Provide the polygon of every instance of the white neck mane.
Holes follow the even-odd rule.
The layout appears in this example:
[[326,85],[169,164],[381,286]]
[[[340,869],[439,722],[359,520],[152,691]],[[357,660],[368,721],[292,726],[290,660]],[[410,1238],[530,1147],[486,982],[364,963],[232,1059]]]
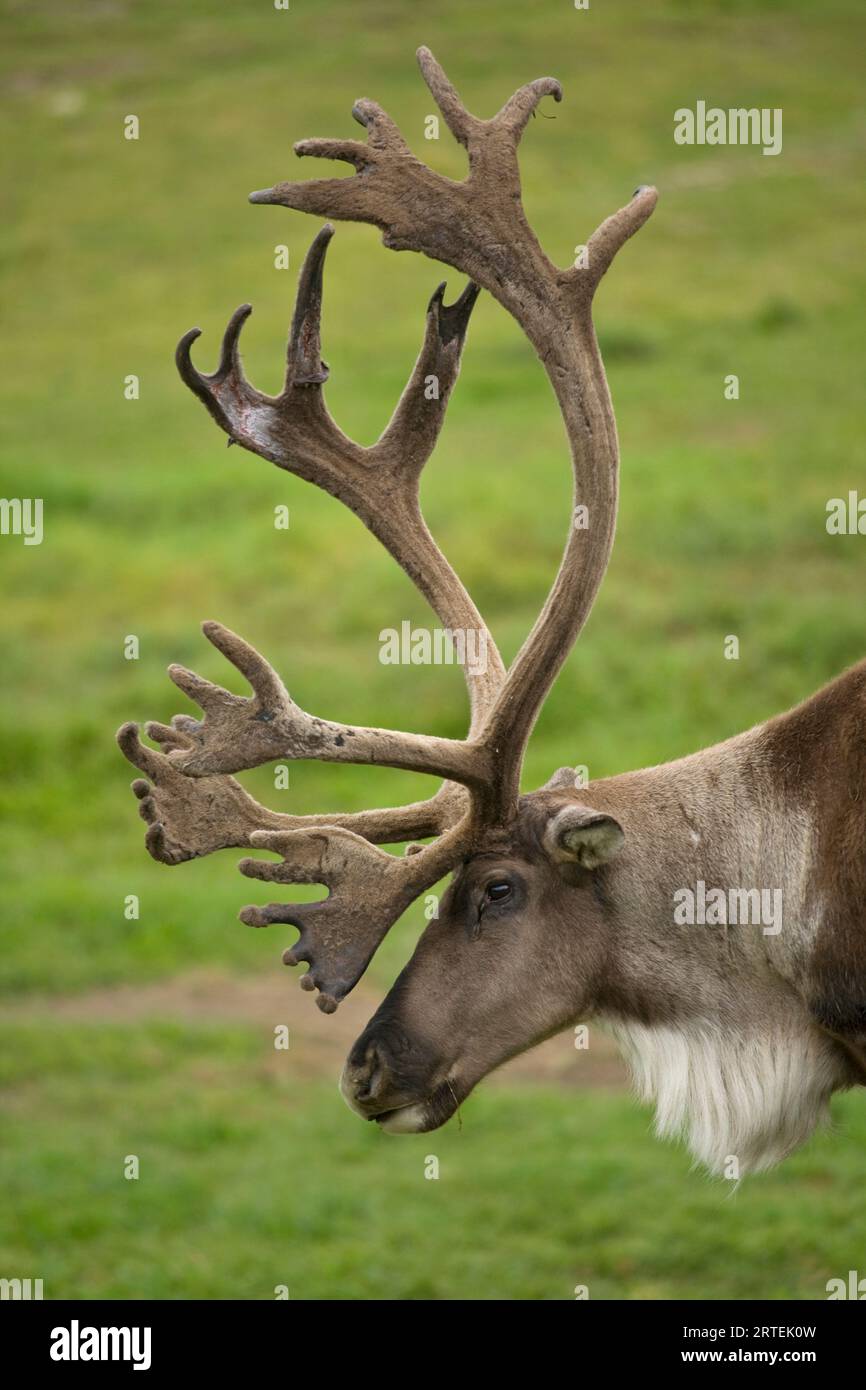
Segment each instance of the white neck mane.
[[745,1037],[706,1020],[694,1020],[679,1026],[649,1026],[609,1019],[606,1025],[622,1048],[640,1100],[656,1103],[656,1134],[665,1137],[683,1137],[696,1160],[716,1175],[736,1177],[773,1166],[800,1145],[826,1117],[830,1093],[844,1083],[835,1049],[817,1030],[793,1027],[761,1036]]

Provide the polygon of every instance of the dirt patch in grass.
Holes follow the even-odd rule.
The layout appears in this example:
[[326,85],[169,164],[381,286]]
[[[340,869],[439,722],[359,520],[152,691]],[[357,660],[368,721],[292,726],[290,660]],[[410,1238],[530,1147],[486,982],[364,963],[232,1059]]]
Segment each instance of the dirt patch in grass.
[[[154,1020],[167,1020],[186,1025],[218,1027],[221,1023],[251,1025],[271,1037],[277,1024],[288,1026],[292,1051],[311,1075],[337,1078],[348,1050],[377,1007],[379,997],[361,985],[344,1000],[335,1014],[326,1017],[317,1009],[311,996],[300,990],[294,980],[276,974],[234,977],[220,971],[202,970],[139,986],[126,985],[98,988],[83,994],[33,997],[0,1005],[0,1022],[35,1021],[128,1025]],[[572,1087],[622,1087],[626,1082],[625,1069],[611,1041],[595,1028],[590,1030],[590,1047],[577,1050],[571,1032],[565,1032],[505,1065],[490,1080],[497,1082],[540,1081]]]

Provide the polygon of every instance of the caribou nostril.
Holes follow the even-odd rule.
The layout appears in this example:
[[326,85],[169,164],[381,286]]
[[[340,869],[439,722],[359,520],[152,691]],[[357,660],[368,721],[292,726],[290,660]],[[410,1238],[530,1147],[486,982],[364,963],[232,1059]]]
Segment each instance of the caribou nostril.
[[373,1099],[382,1088],[385,1072],[383,1061],[379,1048],[375,1044],[371,1044],[368,1049],[363,1063],[357,1075],[355,1086],[355,1096],[360,1101]]

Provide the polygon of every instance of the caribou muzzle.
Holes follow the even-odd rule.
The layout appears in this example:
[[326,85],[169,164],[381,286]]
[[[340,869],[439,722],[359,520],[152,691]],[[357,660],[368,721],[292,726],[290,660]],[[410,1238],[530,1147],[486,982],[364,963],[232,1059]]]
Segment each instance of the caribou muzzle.
[[428,1047],[411,1041],[403,1031],[373,1022],[359,1038],[349,1054],[340,1081],[340,1090],[348,1106],[362,1118],[375,1121],[388,1133],[423,1133],[438,1128],[454,1114],[462,1098],[456,1081],[449,1077],[441,1059],[434,1056]]

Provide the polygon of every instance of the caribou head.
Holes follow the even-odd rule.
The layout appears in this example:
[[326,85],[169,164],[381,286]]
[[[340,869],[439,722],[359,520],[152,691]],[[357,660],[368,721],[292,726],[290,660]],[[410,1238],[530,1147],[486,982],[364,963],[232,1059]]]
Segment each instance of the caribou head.
[[[507,836],[493,836],[458,867],[410,961],[349,1055],[340,1086],[350,1107],[394,1134],[436,1129],[449,1118],[475,1085],[496,1066],[571,1024],[597,1014],[600,982],[604,979],[611,946],[607,867],[624,844],[619,822],[564,793],[545,790],[523,798]],[[563,779],[574,787],[575,775],[563,769]]]
[[[418,162],[387,113],[367,99],[352,107],[367,140],[302,140],[296,154],[349,162],[355,177],[282,183],[250,200],[376,225],[388,247],[417,250],[470,276],[469,284],[450,306],[440,285],[429,303],[421,352],[393,418],[376,444],[365,449],[346,437],[325,408],[320,330],[324,257],[334,228],[319,230],[301,273],[282,392],[262,395],[244,377],[237,344],[249,305],[230,319],[216,372],[204,376],[190,361],[194,329],[177,348],[180,374],[233,442],[323,489],[352,509],[410,577],[448,632],[479,636],[487,661],[465,665],[471,720],[465,740],[341,724],[305,713],[257,650],[218,623],[205,623],[204,634],[247,679],[253,694],[240,697],[178,666],[169,675],[204,713],[145,726],[157,749],[143,744],[133,723],[118,733],[123,752],[146,776],[134,782],[152,857],[170,865],[231,846],[271,851],[278,860],[243,859],[241,873],[275,885],[323,884],[329,895],[314,903],[280,902],[243,908],[240,918],[255,928],[289,923],[301,933],[283,959],[310,967],[301,982],[330,1013],[357,982],[387,931],[411,903],[454,875],[408,965],[348,1057],[341,1088],[352,1109],[394,1132],[426,1131],[443,1123],[489,1070],[567,1025],[586,1019],[605,1020],[622,1040],[642,1092],[656,1099],[662,1132],[685,1129],[697,1156],[717,1170],[734,1154],[745,1168],[769,1164],[807,1136],[833,1090],[862,1077],[864,943],[845,905],[861,900],[861,870],[849,872],[842,901],[833,857],[841,838],[817,833],[832,729],[865,685],[856,671],[802,709],[689,759],[585,785],[566,769],[531,795],[519,793],[523,755],[540,708],[592,607],[610,556],[617,504],[618,450],[614,417],[591,318],[595,291],[615,256],[656,207],[655,189],[642,187],[589,237],[579,264],[559,270],[542,251],[522,209],[516,146],[542,98],[562,96],[551,77],[530,82],[487,121],[470,114],[428,49],[418,51],[421,71],[448,127],[468,154],[468,178],[454,183]],[[507,673],[480,613],[428,531],[419,505],[419,479],[440,432],[478,290],[483,287],[518,321],[542,361],[564,421],[575,474],[562,563],[539,617]],[[271,812],[250,798],[230,774],[280,758],[381,765],[430,774],[442,783],[431,799],[394,809],[295,817]],[[787,930],[769,935],[760,920],[701,930],[676,921],[674,900],[700,881],[745,894],[783,892]],[[399,858],[380,845],[405,844]],[[864,756],[850,754],[851,778]]]

